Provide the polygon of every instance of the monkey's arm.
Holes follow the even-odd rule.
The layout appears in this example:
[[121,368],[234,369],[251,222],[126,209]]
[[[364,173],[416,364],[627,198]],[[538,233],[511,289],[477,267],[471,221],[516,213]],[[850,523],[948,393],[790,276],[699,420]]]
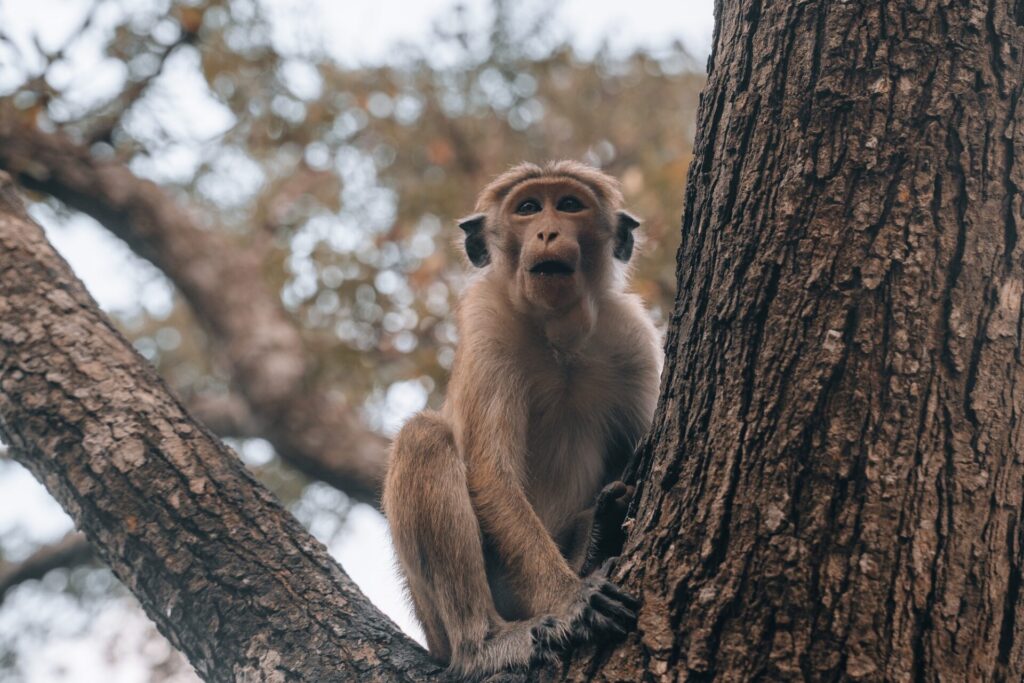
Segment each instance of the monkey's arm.
[[465,462],[467,487],[481,528],[504,568],[511,587],[526,609],[535,615],[557,611],[579,587],[579,579],[564,558],[526,496],[523,484],[526,469],[529,404],[527,383],[518,360],[522,354],[502,335],[515,328],[514,322],[501,319],[501,325],[481,323],[493,319],[498,311],[484,306],[490,299],[471,296],[460,311],[460,344],[449,386],[445,410],[451,420],[456,442]]
[[451,421],[457,445],[464,460],[466,480],[474,512],[492,553],[503,567],[503,578],[523,609],[532,616],[542,618],[533,635],[540,648],[556,647],[571,639],[585,641],[602,634],[625,633],[635,620],[636,600],[623,593],[600,572],[581,579],[569,565],[528,499],[523,485],[527,461],[528,385],[520,373],[522,368],[511,361],[519,356],[502,348],[488,349],[488,344],[502,344],[501,340],[477,337],[469,330],[459,343],[464,355],[456,360],[445,411]]
[[483,449],[467,459],[467,481],[481,527],[491,540],[506,569],[505,577],[532,617],[539,618],[530,630],[537,652],[557,650],[571,642],[584,642],[605,636],[621,637],[635,625],[638,602],[608,580],[603,569],[581,579],[569,565],[526,497],[515,471],[502,465],[513,460],[506,455],[515,452],[500,448],[515,448],[517,444],[503,439],[502,428],[493,440],[494,450]]
[[579,580],[529,502],[521,483],[521,473],[525,465],[525,435],[526,423],[525,404],[507,395],[484,400],[484,412],[490,419],[481,421],[490,427],[486,433],[466,434],[465,453],[470,494],[482,528],[492,541],[507,570],[516,594],[524,599],[531,613],[536,615],[560,611],[577,591]]

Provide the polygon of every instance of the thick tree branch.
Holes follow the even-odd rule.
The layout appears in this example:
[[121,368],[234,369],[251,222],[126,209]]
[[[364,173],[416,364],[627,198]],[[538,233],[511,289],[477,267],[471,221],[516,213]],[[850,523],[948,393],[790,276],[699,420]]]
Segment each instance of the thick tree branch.
[[0,112],[0,167],[9,171],[25,186],[51,195],[68,205],[97,219],[138,253],[162,270],[182,292],[203,325],[223,347],[236,386],[262,427],[262,434],[273,444],[281,456],[306,473],[336,486],[358,500],[375,502],[385,463],[385,439],[367,429],[344,401],[332,392],[308,388],[305,350],[298,331],[264,281],[260,254],[230,244],[219,232],[203,228],[197,219],[154,183],[137,177],[121,163],[95,159],[88,150],[63,135],[45,133],[19,120],[17,116]]
[[207,680],[417,681],[433,678],[440,668],[367,601],[326,551],[245,469],[237,457],[188,416],[160,379],[109,322],[21,208],[7,174],[0,174],[0,405],[0,437],[69,512],[105,562],[138,598],[150,617]]

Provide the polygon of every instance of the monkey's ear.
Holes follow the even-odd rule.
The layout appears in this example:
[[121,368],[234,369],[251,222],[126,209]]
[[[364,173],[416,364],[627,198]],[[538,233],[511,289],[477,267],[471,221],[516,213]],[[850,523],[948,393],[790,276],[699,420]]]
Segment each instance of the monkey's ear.
[[626,211],[619,211],[617,214],[617,222],[613,252],[614,257],[623,262],[628,262],[632,255],[634,243],[632,232],[641,222]]
[[458,221],[458,227],[465,232],[465,249],[470,262],[477,267],[483,267],[490,263],[490,257],[487,247],[484,231],[485,214],[481,213],[468,216]]

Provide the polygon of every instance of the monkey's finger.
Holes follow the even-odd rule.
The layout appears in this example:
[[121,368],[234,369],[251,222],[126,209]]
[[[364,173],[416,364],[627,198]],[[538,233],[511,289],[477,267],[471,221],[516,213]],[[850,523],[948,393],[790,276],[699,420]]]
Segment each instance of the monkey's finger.
[[594,610],[588,610],[584,621],[576,631],[578,638],[582,640],[590,640],[599,635],[607,637],[617,638],[626,635],[627,631],[626,626],[613,619]]
[[635,487],[623,485],[622,490],[617,492],[609,502],[609,507],[615,510],[619,513],[625,513],[635,492]]
[[622,481],[615,481],[606,486],[599,494],[596,504],[597,511],[599,515],[605,514],[608,509],[617,506],[617,502],[627,490],[627,486]]
[[620,503],[624,506],[628,506],[629,501],[634,497],[636,491],[636,487],[631,485],[626,485],[623,494],[619,496],[616,500],[616,502]]
[[619,588],[618,586],[611,582],[605,581],[600,588],[600,592],[609,597],[621,603],[630,609],[635,611],[640,605],[640,600]]
[[531,637],[536,645],[546,648],[555,648],[559,647],[564,643],[565,637],[565,629],[554,616],[548,616],[543,618],[535,625],[531,629]]
[[560,660],[558,652],[552,646],[539,646],[534,648],[530,658],[530,666],[540,666],[552,664],[557,664]]
[[616,621],[617,623],[628,626],[634,624],[637,618],[636,612],[619,601],[612,599],[601,593],[596,593],[591,596],[589,603],[592,608],[598,612]]
[[600,494],[602,498],[613,499],[621,497],[628,489],[627,485],[621,481],[614,481],[609,484],[602,490]]

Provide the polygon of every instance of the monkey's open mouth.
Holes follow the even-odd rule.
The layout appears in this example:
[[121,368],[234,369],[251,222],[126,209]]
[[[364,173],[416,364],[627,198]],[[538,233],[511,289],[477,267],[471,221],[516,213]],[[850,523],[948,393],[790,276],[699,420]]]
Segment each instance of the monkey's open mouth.
[[574,268],[564,262],[556,260],[544,260],[531,267],[529,272],[534,274],[551,275],[572,275],[574,272]]

